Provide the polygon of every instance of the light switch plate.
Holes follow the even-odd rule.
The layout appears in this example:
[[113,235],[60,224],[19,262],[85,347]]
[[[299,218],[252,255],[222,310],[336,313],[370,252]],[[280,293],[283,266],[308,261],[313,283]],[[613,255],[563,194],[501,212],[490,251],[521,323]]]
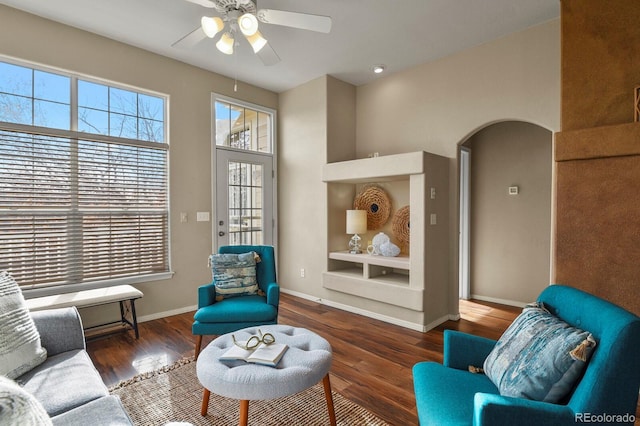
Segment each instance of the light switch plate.
[[210,221],[210,213],[208,212],[197,212],[197,215],[196,220],[199,222],[206,222]]

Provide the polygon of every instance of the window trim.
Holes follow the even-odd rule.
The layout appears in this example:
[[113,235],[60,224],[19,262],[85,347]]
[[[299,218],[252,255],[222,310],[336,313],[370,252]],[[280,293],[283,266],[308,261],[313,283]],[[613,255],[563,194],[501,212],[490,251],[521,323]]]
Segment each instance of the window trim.
[[[69,121],[71,130],[67,130],[16,123],[0,121],[0,129],[12,132],[30,133],[45,136],[119,144],[142,148],[163,149],[166,153],[166,196],[167,228],[167,261],[168,271],[122,277],[92,280],[75,283],[59,284],[52,285],[48,283],[36,284],[22,284],[21,288],[26,299],[30,298],[126,284],[132,284],[171,279],[175,273],[172,267],[172,240],[170,182],[170,95],[106,79],[86,75],[61,68],[49,66],[0,54],[0,61],[6,63],[39,71],[61,75],[70,78],[70,114]],[[164,102],[163,121],[163,141],[157,142],[125,138],[95,133],[79,132],[78,127],[78,80],[134,92],[139,94],[162,98]]]

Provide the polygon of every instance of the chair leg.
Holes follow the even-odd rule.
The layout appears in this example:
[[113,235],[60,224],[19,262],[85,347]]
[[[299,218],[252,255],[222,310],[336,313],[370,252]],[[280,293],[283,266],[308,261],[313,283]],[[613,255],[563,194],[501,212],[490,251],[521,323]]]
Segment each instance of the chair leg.
[[206,388],[204,388],[203,399],[201,409],[201,414],[202,416],[206,416],[207,414],[210,397],[210,391]]
[[195,359],[196,361],[198,357],[201,350],[201,346],[203,337],[203,335],[197,335],[196,339],[195,354],[194,360]]
[[333,401],[331,387],[329,376],[328,372],[327,374],[323,379],[323,385],[326,399],[327,403],[328,412],[330,420],[330,424],[333,426],[337,426],[337,421]]
[[241,400],[240,402],[240,406],[239,425],[242,426],[247,426],[248,424],[248,416],[249,404],[249,400]]

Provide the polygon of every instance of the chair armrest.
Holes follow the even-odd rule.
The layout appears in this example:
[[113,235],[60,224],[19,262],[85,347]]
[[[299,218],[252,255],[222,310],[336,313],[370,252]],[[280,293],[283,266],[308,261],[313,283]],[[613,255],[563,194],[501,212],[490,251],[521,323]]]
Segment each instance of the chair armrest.
[[203,285],[198,288],[198,309],[207,306],[214,304],[216,296],[215,287],[214,282],[209,284]]
[[42,346],[46,348],[48,356],[51,356],[72,350],[82,349],[86,349],[85,343],[84,332],[80,315],[75,307],[70,307],[66,308],[52,309],[29,312],[39,332]]
[[577,415],[567,406],[517,398],[505,397],[500,395],[483,393],[476,393],[474,397],[474,426],[516,425],[520,426],[561,425],[576,425]]
[[443,366],[463,370],[467,370],[469,365],[482,368],[484,361],[495,345],[496,341],[486,338],[452,330],[444,330],[444,347]]
[[273,282],[268,284],[267,283],[266,290],[267,303],[277,308],[279,304],[279,297],[280,293],[279,286],[277,283]]

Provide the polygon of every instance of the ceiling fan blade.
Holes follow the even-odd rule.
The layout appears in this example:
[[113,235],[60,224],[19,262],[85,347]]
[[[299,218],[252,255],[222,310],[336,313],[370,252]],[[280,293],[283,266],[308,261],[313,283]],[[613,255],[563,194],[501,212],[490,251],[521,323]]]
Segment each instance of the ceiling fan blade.
[[331,29],[332,20],[329,16],[316,15],[301,13],[269,9],[262,9],[257,12],[257,17],[260,21],[265,23],[286,26],[301,29],[325,33],[329,33]]
[[185,0],[185,1],[200,5],[206,8],[216,8],[216,6],[212,1],[208,0]]
[[201,25],[194,30],[177,41],[172,44],[172,47],[183,48],[187,49],[192,48],[207,37],[203,30]]
[[256,54],[266,66],[271,66],[276,64],[281,60],[275,51],[268,42],[256,53]]

